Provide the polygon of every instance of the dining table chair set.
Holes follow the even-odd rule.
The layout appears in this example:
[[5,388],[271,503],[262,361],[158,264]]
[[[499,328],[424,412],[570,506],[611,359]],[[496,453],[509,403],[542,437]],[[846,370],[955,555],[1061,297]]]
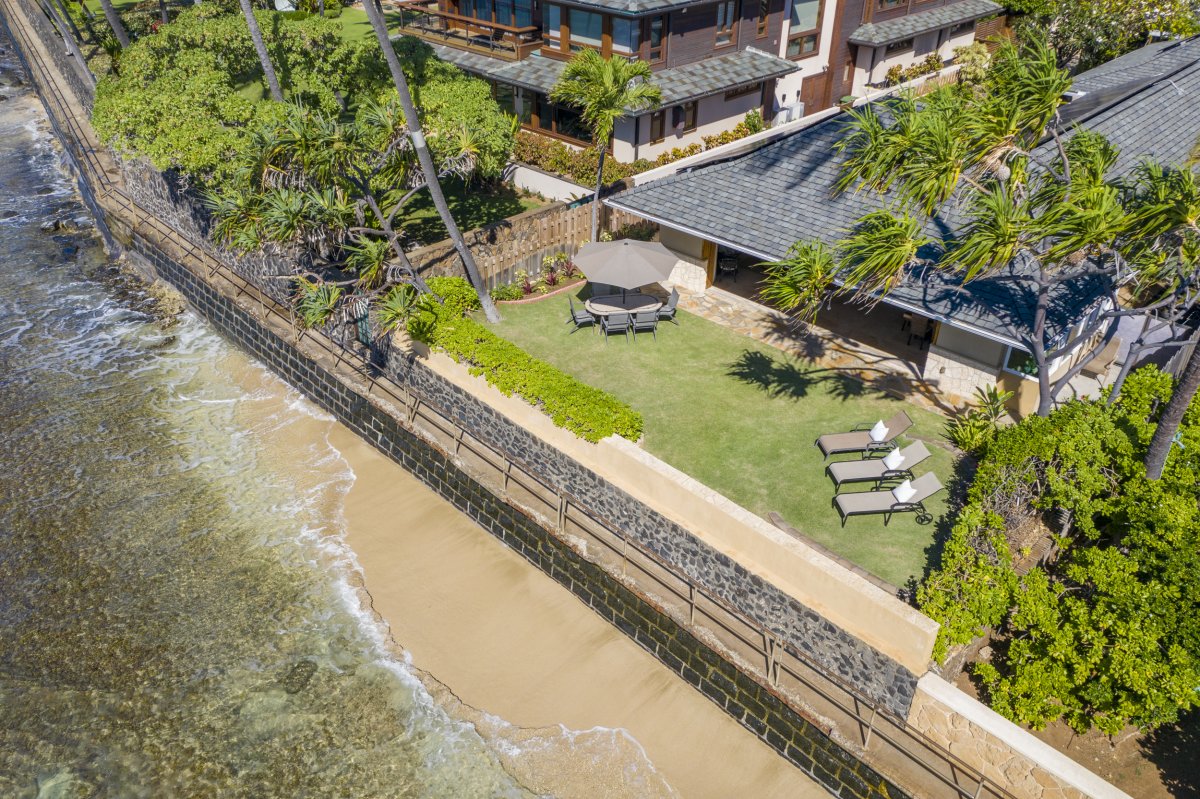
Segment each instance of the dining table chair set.
[[[822,435],[814,443],[826,459],[835,454],[860,453],[860,459],[837,461],[826,465],[826,471],[835,484],[834,506],[839,512],[843,528],[851,515],[883,515],[885,527],[894,513],[914,513],[919,524],[928,524],[933,518],[923,503],[944,487],[932,472],[916,477],[912,469],[931,456],[924,442],[916,441],[901,449],[897,439],[912,427],[913,421],[904,411],[900,411],[888,420],[855,425],[849,431]],[[851,483],[872,483],[870,490],[841,494],[842,485]]]
[[631,333],[635,339],[638,332],[650,332],[656,341],[658,323],[666,320],[678,325],[676,318],[679,292],[673,289],[665,303],[650,295],[632,292],[594,296],[585,302],[582,310],[574,304],[574,298],[568,295],[569,313],[566,322],[572,325],[571,335],[584,327],[590,327],[603,335],[606,342],[611,334],[622,334],[628,342]]

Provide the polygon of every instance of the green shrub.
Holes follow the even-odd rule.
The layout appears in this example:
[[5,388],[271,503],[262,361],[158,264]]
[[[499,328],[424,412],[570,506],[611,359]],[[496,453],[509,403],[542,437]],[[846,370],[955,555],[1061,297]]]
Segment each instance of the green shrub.
[[640,437],[644,426],[641,415],[608,393],[587,385],[544,362],[534,358],[514,344],[503,339],[473,319],[463,316],[465,291],[478,302],[468,283],[460,278],[433,278],[429,286],[447,302],[426,301],[409,320],[409,332],[415,338],[445,352],[457,361],[468,364],[472,374],[483,375],[488,382],[509,396],[516,394],[548,415],[554,423],[591,443],[615,434],[636,442]]
[[507,283],[491,289],[490,294],[495,301],[511,301],[523,299],[525,295],[523,287],[515,283]]
[[465,278],[457,277],[433,277],[426,280],[427,284],[444,309],[444,313],[451,316],[460,317],[480,308],[478,295],[470,284]]

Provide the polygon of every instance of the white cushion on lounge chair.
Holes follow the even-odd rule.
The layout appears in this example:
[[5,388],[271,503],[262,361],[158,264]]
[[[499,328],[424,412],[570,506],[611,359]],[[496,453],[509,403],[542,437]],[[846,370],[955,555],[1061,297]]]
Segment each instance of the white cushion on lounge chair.
[[884,441],[886,438],[888,433],[888,429],[884,424],[882,420],[878,420],[874,426],[870,429],[869,434],[872,442],[878,443]]
[[884,466],[889,470],[897,470],[905,460],[905,456],[901,450],[897,449],[893,449],[884,457],[883,462]]
[[892,495],[897,503],[906,503],[915,495],[916,489],[912,486],[911,481],[906,479],[899,485],[892,489]]

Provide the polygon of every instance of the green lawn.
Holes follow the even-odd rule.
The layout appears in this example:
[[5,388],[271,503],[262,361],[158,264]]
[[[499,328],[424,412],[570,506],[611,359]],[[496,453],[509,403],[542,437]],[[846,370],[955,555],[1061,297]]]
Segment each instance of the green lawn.
[[[938,415],[866,387],[856,379],[812,365],[695,316],[680,311],[679,326],[660,324],[657,340],[644,333],[628,344],[618,335],[607,342],[588,329],[569,334],[566,297],[561,295],[536,303],[500,306],[503,319],[495,331],[534,354],[593,386],[606,389],[645,415],[645,449],[761,516],[773,510],[810,537],[898,587],[921,575],[934,548],[939,522],[920,526],[911,514],[896,515],[886,528],[881,516],[851,517],[843,529],[831,501],[834,490],[814,441],[819,434],[846,430],[853,424],[888,417],[902,407],[914,420],[911,436],[926,441],[933,455],[917,471],[934,470],[945,485],[952,472],[952,456],[940,439],[944,420]],[[944,513],[944,491],[926,505],[938,521]],[[863,484],[843,490],[865,490]]]
[[[502,184],[496,187],[483,187],[477,184],[466,186],[462,181],[447,179],[441,184],[451,211],[460,229],[465,232],[546,204],[542,201],[521,193],[508,184]],[[423,244],[431,244],[447,239],[447,233],[427,191],[422,192],[411,200],[404,215],[400,217],[397,226],[403,229],[406,235]]]

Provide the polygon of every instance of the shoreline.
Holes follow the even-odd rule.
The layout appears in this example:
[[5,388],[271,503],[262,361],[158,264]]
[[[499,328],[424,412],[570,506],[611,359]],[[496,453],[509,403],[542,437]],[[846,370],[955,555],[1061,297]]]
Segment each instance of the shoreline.
[[450,715],[472,723],[499,755],[506,768],[531,789],[560,797],[627,797],[828,796],[826,791],[568,592],[339,423],[328,437],[356,474],[343,506],[346,546],[356,555],[363,584],[357,587],[365,611],[384,622],[394,653],[404,659]]

